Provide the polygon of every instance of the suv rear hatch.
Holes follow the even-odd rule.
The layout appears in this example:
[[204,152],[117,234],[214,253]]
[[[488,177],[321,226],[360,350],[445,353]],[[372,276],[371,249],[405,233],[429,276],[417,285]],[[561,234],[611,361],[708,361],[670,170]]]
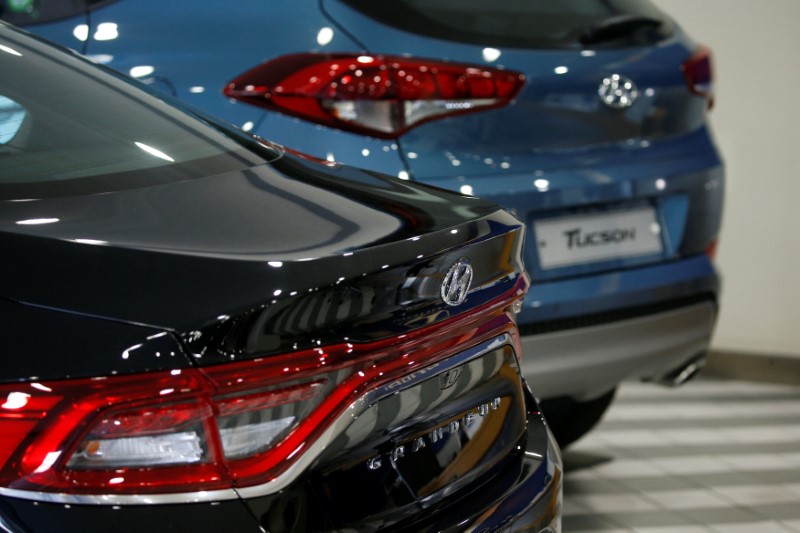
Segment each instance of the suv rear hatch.
[[[496,2],[492,3],[403,0],[388,9],[363,0],[325,0],[324,7],[333,19],[347,29],[369,54],[419,59],[434,57],[455,63],[522,74],[526,82],[515,98],[502,107],[446,116],[420,124],[404,133],[397,141],[413,179],[491,199],[512,210],[534,230],[526,255],[527,266],[537,280],[555,279],[647,264],[705,251],[718,233],[718,219],[706,215],[720,212],[722,167],[706,124],[706,111],[712,101],[709,51],[698,47],[664,14],[647,1]],[[569,227],[551,226],[565,248],[571,244],[561,234],[588,219],[592,228],[603,228],[612,219],[648,238],[641,249],[603,257],[548,255],[555,243],[540,220],[563,217]]]

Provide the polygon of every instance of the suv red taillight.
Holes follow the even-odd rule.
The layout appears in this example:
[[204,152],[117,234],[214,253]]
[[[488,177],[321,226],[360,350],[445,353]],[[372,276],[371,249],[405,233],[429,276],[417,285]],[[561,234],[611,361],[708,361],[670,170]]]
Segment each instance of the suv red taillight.
[[691,92],[706,99],[708,109],[712,108],[714,103],[713,86],[713,66],[711,50],[705,47],[699,47],[681,66],[682,70],[688,86]]
[[250,104],[278,111],[324,125],[383,138],[395,138],[412,127],[432,119],[504,106],[512,100],[525,82],[522,74],[498,69],[400,57],[344,54],[319,54],[306,53],[283,56],[260,65],[235,78],[223,89],[225,95]]
[[251,486],[270,482],[294,465],[354,401],[370,389],[398,379],[503,332],[514,332],[511,305],[523,296],[528,281],[523,279],[502,297],[468,313],[404,335],[366,344],[342,344],[217,366],[132,375],[0,385],[0,449],[0,487],[28,491],[73,494],[138,494],[183,493]]

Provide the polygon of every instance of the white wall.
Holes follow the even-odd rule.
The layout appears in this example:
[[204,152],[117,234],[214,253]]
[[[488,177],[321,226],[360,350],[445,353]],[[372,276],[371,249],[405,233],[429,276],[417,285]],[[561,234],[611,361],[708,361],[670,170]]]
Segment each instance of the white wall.
[[727,167],[726,205],[717,262],[724,276],[722,308],[713,347],[723,350],[800,356],[800,215],[800,102],[800,1],[793,0],[654,0],[662,9],[674,16],[695,40],[710,47],[714,53],[716,74],[716,105],[711,114],[712,124]]

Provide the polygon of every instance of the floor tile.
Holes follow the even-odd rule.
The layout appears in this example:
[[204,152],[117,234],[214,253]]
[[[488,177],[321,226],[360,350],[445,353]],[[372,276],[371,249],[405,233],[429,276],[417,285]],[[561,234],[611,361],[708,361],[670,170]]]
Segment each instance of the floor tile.
[[784,520],[780,522],[785,526],[795,533],[800,533],[800,520]]
[[692,490],[662,491],[648,493],[648,497],[656,501],[659,508],[670,510],[698,509],[720,507],[731,507],[731,503],[719,495],[714,493],[712,489],[690,489]]
[[565,504],[565,508],[572,503],[578,503],[582,508],[592,512],[608,514],[620,512],[628,512],[632,513],[642,511],[657,510],[656,504],[650,500],[637,494],[629,493],[631,494],[589,494],[575,495]]
[[800,533],[800,387],[727,381],[698,381],[673,390],[642,384],[626,384],[620,390],[606,417],[597,428],[565,453],[565,507],[564,532],[689,533],[725,532],[730,533]]
[[712,489],[715,493],[736,504],[752,507],[767,504],[772,504],[794,502],[800,501],[800,497],[784,486],[780,485],[767,486],[763,485],[750,485],[746,486],[737,486],[715,487]]
[[714,533],[713,530],[706,526],[684,525],[685,526],[647,527],[635,528],[634,533]]
[[[635,529],[646,527],[663,527],[696,526],[701,524],[699,522],[689,517],[671,511],[657,510],[644,512],[620,512],[608,513],[604,516],[623,526]],[[570,533],[566,530],[565,533]]]
[[[681,511],[681,514],[690,518],[697,523],[709,525],[735,523],[748,523],[752,522],[763,521],[765,517],[748,508],[740,507],[718,507],[706,509],[690,509]],[[751,530],[751,533],[757,533],[759,530]]]
[[791,502],[763,504],[753,507],[757,513],[761,515],[763,518],[784,521],[800,520],[800,502],[796,501]]
[[744,524],[740,523],[732,523],[720,524],[712,527],[712,531],[720,533],[790,533],[792,530],[778,522],[772,521],[763,521],[761,522],[753,522]]

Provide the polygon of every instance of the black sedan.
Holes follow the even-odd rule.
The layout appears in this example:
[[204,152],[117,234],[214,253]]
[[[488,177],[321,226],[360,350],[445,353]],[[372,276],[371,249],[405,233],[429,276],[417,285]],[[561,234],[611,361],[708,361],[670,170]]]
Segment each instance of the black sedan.
[[560,531],[561,469],[557,450],[519,371],[520,346],[515,317],[529,283],[520,259],[524,228],[516,219],[490,203],[306,157],[197,116],[81,59],[7,26],[0,26],[0,315],[0,531],[170,530],[255,531],[399,530]]

